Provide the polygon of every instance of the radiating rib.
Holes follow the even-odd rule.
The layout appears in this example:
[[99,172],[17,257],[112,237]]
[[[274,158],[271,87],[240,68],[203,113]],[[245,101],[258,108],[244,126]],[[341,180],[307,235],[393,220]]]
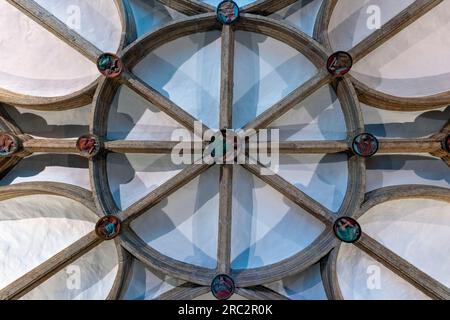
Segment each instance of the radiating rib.
[[257,286],[259,287],[239,288],[236,290],[236,294],[240,295],[245,298],[252,300],[289,300],[288,298],[268,288],[261,286]]
[[431,139],[384,139],[379,141],[380,146],[379,149],[379,153],[432,153],[441,150],[441,140]]
[[219,227],[217,259],[217,273],[224,274],[229,274],[231,270],[230,266],[231,260],[231,238],[232,216],[232,196],[233,190],[232,186],[233,182],[233,165],[222,165],[220,168],[219,195]]
[[[200,123],[200,121],[195,118],[187,112],[178,106],[173,102],[169,99],[165,97],[147,84],[136,76],[125,70],[122,75],[122,79],[128,87],[134,91],[159,109],[167,114],[188,129],[194,132],[195,128],[195,124],[196,122]],[[202,133],[209,129],[203,123],[200,128],[201,128],[202,132],[196,132],[200,137]]]
[[245,6],[242,8],[242,12],[247,13],[252,13],[256,14],[265,15],[266,16],[276,12],[296,2],[298,0],[259,0]]
[[[308,212],[327,226],[333,225],[334,220],[333,213],[329,210],[291,184],[275,173],[268,174],[268,169],[258,164],[243,164],[243,167],[282,194],[287,198]],[[266,174],[261,174],[262,170],[266,170]]]
[[354,244],[373,258],[423,292],[432,298],[436,299],[449,300],[450,298],[450,289],[445,286],[417,268],[366,234],[363,234],[360,240]]
[[187,283],[166,292],[157,297],[156,300],[192,300],[200,296],[209,292],[210,288],[208,287],[195,285],[190,283]]
[[214,7],[208,4],[201,1],[195,0],[158,0],[158,1],[171,8],[182,13],[190,16],[193,15],[210,12],[214,11],[215,9]]
[[353,58],[354,62],[357,62],[376,49],[400,32],[438,5],[444,0],[417,0],[398,14],[379,29],[374,32],[349,51]]
[[[256,153],[257,151],[262,149],[283,154],[331,154],[335,153],[346,152],[350,150],[348,142],[343,140],[339,141],[334,141],[329,140],[325,141],[295,141],[267,142],[249,143],[247,151]],[[441,150],[441,140],[431,138],[429,139],[383,139],[379,140],[379,149],[378,153],[382,154],[397,153],[433,153]]]
[[78,148],[77,150],[76,144],[77,140],[50,139],[31,139],[23,142],[23,147],[24,151],[32,153],[79,153]]
[[251,153],[257,154],[258,150],[266,150],[272,152],[278,152],[281,154],[331,154],[336,153],[345,152],[349,150],[348,141],[281,141],[279,142],[262,142],[254,143],[250,142],[248,146],[248,151]]
[[22,158],[17,156],[16,156],[8,158],[0,159],[0,179],[3,179],[16,165],[20,162]]
[[233,27],[228,25],[224,25],[222,31],[221,44],[222,42],[221,57],[221,86],[220,93],[221,91],[220,104],[220,129],[232,129],[233,96],[234,76],[234,62],[235,40],[235,33]]
[[49,12],[34,1],[30,0],[7,0],[10,4],[14,6],[36,22],[80,53],[92,62],[96,63],[98,58],[103,52],[94,45],[69,28],[62,22]]
[[266,127],[271,123],[276,120],[295,106],[311,95],[316,91],[331,81],[332,77],[325,69],[321,69],[315,76],[303,84],[280,101],[268,109],[246,125],[244,127],[245,130],[254,129],[260,129]]
[[[14,122],[9,115],[5,109],[6,105],[0,104],[0,133],[6,132],[7,133],[12,133],[18,135],[22,134],[22,132],[20,129]],[[0,88],[0,96],[1,94],[2,88],[1,90]]]
[[197,145],[190,142],[164,141],[144,141],[122,140],[112,141],[105,142],[105,148],[110,151],[118,153],[128,153],[151,154],[169,154],[173,152],[175,147],[180,148],[187,151],[191,154],[201,154],[207,143],[202,143],[198,148]]
[[139,216],[182,187],[210,168],[210,165],[204,164],[193,164],[183,170],[140,200],[118,215],[121,220],[128,223]]
[[35,288],[65,267],[100,244],[103,241],[97,237],[95,231],[93,231],[88,234],[66,248],[40,265],[24,275],[0,291],[0,300],[13,300],[18,299]]

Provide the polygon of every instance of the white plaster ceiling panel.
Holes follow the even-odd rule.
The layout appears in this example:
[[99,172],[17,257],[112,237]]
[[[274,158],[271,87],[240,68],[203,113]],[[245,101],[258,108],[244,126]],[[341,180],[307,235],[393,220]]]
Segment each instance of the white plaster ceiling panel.
[[426,111],[417,111],[405,112],[379,109],[361,103],[366,131],[371,133],[380,138],[396,139],[419,138],[425,138],[435,134],[443,128],[450,117],[450,107],[448,106],[434,110]]
[[152,300],[169,291],[185,283],[184,281],[175,279],[168,276],[157,270],[151,270],[142,264],[139,260],[133,259],[132,267],[129,278],[129,283],[122,299],[129,300]]
[[369,235],[389,249],[438,281],[450,288],[450,276],[449,272],[450,260],[450,203],[446,202],[426,199],[403,199],[383,203],[372,208],[359,219],[362,229]]
[[219,193],[218,187],[219,177],[219,167],[213,167],[180,189],[132,222],[130,226],[138,236],[150,246],[163,254],[180,261],[212,269],[216,267],[218,231]]
[[323,0],[299,0],[269,16],[271,18],[289,23],[295,26],[300,30],[308,35],[312,37],[313,35],[314,27],[318,13],[322,4]]
[[80,203],[60,196],[44,195],[31,195],[0,201],[0,254],[1,258],[0,263],[0,288],[3,288],[18,278],[22,276],[91,231],[97,219],[95,215]]
[[[382,26],[415,1],[413,0],[346,0],[344,1],[338,1],[331,17],[328,30],[331,45],[334,50],[340,50],[347,51],[355,46],[376,30],[372,25],[373,21],[374,9],[378,9],[380,14],[380,22]],[[368,26],[368,20],[370,23]]]
[[[366,56],[355,65],[351,72],[354,77],[374,89],[392,95],[404,97],[420,97],[436,94],[450,90],[450,62],[447,57],[450,50],[450,41],[448,35],[450,31],[450,1],[443,1],[429,12],[393,37],[383,45]],[[397,1],[389,1],[390,4]]]
[[340,248],[338,256],[336,269],[340,288],[343,298],[347,300],[429,300],[430,298],[403,279],[372,258],[352,244],[347,244],[343,243]]
[[5,106],[3,109],[5,112],[22,131],[35,138],[55,138],[62,139],[69,138],[73,139],[85,134],[89,133],[89,122],[92,109],[91,104],[83,107],[61,111],[41,111],[9,106]]
[[347,190],[348,178],[348,168],[347,155],[343,154],[315,155],[290,155],[280,154],[280,158],[279,175],[312,198],[336,213],[341,206]]
[[265,286],[276,292],[292,300],[327,300],[326,294],[321,277],[320,264],[315,264],[306,270],[298,274],[278,281]]
[[89,165],[87,159],[78,155],[52,154],[35,154],[23,159],[6,174],[0,181],[0,185],[3,186],[28,182],[57,182],[75,185],[89,190],[91,189],[89,171]]
[[211,31],[204,33],[198,33],[180,38],[158,48],[144,58],[134,67],[133,72],[148,84],[209,127],[218,129],[219,113],[220,69],[221,45],[219,31]]
[[129,0],[133,15],[135,20],[137,32],[137,36],[140,37],[146,33],[153,31],[161,26],[171,22],[174,20],[186,17],[182,14],[164,5],[156,0]]
[[71,264],[54,275],[49,279],[22,297],[21,300],[103,300],[107,298],[111,290],[118,271],[118,258],[114,240],[108,242],[104,242],[75,261]]
[[171,160],[171,155],[133,154],[128,154],[110,153],[107,157],[107,168],[109,187],[115,201],[118,207],[123,210],[142,198],[168,180],[180,172],[186,166],[182,165],[175,165]]
[[393,155],[377,155],[367,160],[366,165],[366,177],[367,175],[366,188],[367,192],[384,187],[402,185],[417,184],[437,186],[446,188],[450,188],[450,177],[449,168],[445,162],[438,158],[432,157],[426,154],[406,155],[395,154]]
[[67,0],[34,0],[41,6],[51,13],[60,20],[87,40],[95,45],[104,52],[116,52],[120,44],[122,33],[122,25],[119,10],[114,0],[71,0],[69,4]]
[[239,166],[234,168],[233,191],[233,197],[231,251],[232,269],[239,269],[256,268],[279,262],[303,250],[315,240],[326,227],[301,208],[293,203],[278,192]]
[[[6,1],[0,1],[0,42],[2,46],[0,53],[0,58],[2,62],[2,69],[0,73],[0,88],[20,94],[47,97],[56,97],[71,94],[88,86],[99,76],[96,66],[72,48],[18,10]],[[105,32],[108,36],[98,34],[94,37],[102,41],[96,45],[102,45],[106,48],[118,48],[120,42],[109,35],[114,34],[114,30],[110,30],[99,20],[86,18],[87,12],[95,11],[86,9],[82,11],[85,18],[80,27],[90,35],[94,35],[98,32]],[[97,2],[102,3],[102,7],[97,7],[97,11],[107,10],[108,4],[115,7],[113,1],[105,1]],[[114,25],[114,29],[120,27],[120,23]],[[88,5],[92,1],[81,1]],[[59,1],[60,6],[64,1]]]
[[107,137],[111,140],[143,140],[166,141],[177,140],[173,133],[178,129],[184,129],[184,127],[166,114],[148,102],[126,86],[121,86],[118,91],[109,109],[108,128]]
[[241,31],[237,31],[235,49],[233,128],[240,128],[290,93],[313,76],[317,71],[316,67],[304,56],[299,52],[291,47],[275,39],[259,34]]
[[269,128],[279,130],[279,137],[281,141],[327,140],[344,140],[347,136],[347,130],[344,115],[342,111],[341,105],[333,89],[329,86],[324,86],[313,94],[269,125]]

